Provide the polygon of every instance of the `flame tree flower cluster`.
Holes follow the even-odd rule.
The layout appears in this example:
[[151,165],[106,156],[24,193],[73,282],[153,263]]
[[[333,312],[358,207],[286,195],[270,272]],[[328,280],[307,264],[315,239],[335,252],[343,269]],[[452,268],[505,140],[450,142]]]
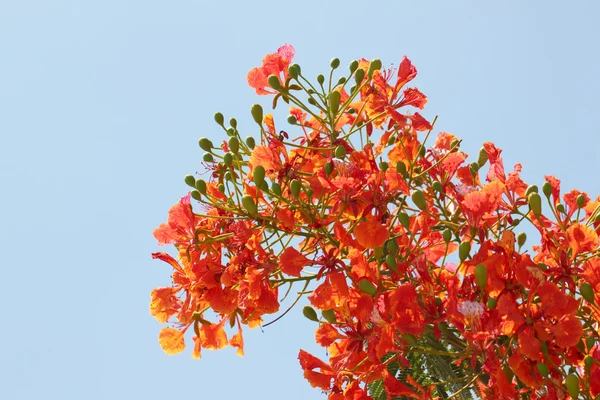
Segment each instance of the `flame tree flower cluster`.
[[[262,326],[265,315],[290,311],[280,309],[281,300],[292,293],[292,308],[303,295],[311,303],[301,311],[316,325],[315,340],[328,351],[325,361],[301,349],[298,358],[306,380],[333,400],[347,399],[442,398],[537,399],[600,398],[600,251],[598,247],[600,200],[576,190],[561,194],[560,180],[548,175],[540,186],[526,184],[520,176],[521,164],[506,172],[499,148],[485,142],[475,160],[469,163],[458,138],[444,131],[432,136],[433,125],[417,111],[425,108],[426,96],[410,84],[418,72],[406,56],[396,68],[384,69],[380,60],[356,60],[346,69],[334,58],[329,72],[310,82],[293,60],[294,48],[286,44],[248,73],[248,82],[258,95],[272,96],[272,107],[283,104],[290,107],[285,130],[257,103],[251,109],[258,135],[242,137],[235,119],[228,121],[218,112],[214,120],[224,131],[222,144],[200,139],[205,175],[184,178],[192,190],[169,210],[168,221],[153,232],[160,245],[175,245],[177,258],[161,252],[152,255],[173,267],[172,286],[154,289],[149,310],[159,322],[170,324],[161,330],[158,341],[167,354],[180,353],[191,343],[193,357],[200,358],[202,349],[236,348],[239,355],[244,353],[243,328]],[[539,232],[540,243],[525,246],[526,234],[517,230],[525,222]]]

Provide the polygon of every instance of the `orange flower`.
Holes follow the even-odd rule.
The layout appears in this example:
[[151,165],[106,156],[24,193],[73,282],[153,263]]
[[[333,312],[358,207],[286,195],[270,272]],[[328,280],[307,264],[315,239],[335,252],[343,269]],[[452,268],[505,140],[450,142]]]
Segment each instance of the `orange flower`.
[[177,354],[181,352],[185,349],[184,332],[174,328],[167,328],[169,327],[161,329],[159,336],[159,343],[165,352],[166,354],[173,355]]
[[[270,75],[276,75],[280,80],[283,83],[288,76],[288,68],[295,53],[294,49],[290,44],[285,44],[278,49],[276,53],[268,54],[263,58],[261,67],[254,68],[249,71],[247,78],[249,86],[255,89],[256,93],[260,95],[274,94],[275,93],[268,84],[267,80]],[[281,75],[283,72],[283,80]]]
[[299,277],[301,272],[303,268],[312,262],[301,253],[292,247],[287,247],[283,252],[279,258],[279,264],[281,271],[290,276]]
[[385,227],[373,217],[368,217],[367,221],[359,223],[355,229],[354,232],[356,239],[361,246],[368,248],[374,248],[382,246],[389,237],[389,230]]
[[595,230],[583,224],[575,223],[566,230],[569,245],[573,250],[573,257],[582,252],[597,250],[598,245],[598,235]]

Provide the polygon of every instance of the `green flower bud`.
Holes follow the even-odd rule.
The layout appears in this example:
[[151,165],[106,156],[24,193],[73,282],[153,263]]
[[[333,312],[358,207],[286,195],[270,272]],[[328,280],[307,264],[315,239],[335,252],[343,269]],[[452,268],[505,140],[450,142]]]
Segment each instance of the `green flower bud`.
[[460,147],[460,140],[456,139],[455,139],[451,142],[450,147],[451,151],[458,150]]
[[227,171],[224,176],[225,180],[230,181],[234,180],[233,179],[233,176],[231,172],[229,171]]
[[237,154],[239,151],[239,141],[237,137],[231,137],[228,142],[228,146],[230,151]]
[[312,307],[307,305],[307,306],[304,307],[302,311],[304,316],[308,319],[315,322],[319,322],[319,320],[316,312]]
[[333,58],[330,63],[331,68],[333,69],[337,69],[339,67],[340,63],[340,62],[339,58]]
[[358,67],[359,64],[357,60],[353,60],[350,64],[349,67],[350,73],[354,73]]
[[557,211],[559,211],[561,213],[565,213],[565,208],[563,204],[562,203],[558,203],[556,206]]
[[424,193],[420,190],[417,190],[412,193],[411,198],[414,204],[421,210],[427,210],[427,204]]
[[452,231],[448,228],[446,228],[443,232],[443,238],[446,244],[447,244],[451,241],[452,235]]
[[484,166],[488,160],[488,155],[486,150],[482,147],[479,152],[478,159],[477,163],[479,167],[480,168]]
[[326,310],[322,311],[322,315],[324,319],[333,324],[337,322],[335,313],[333,310],[329,309],[330,310]]
[[537,264],[539,268],[543,271],[546,271],[548,267],[547,266],[547,265],[541,262]]
[[459,251],[459,258],[461,262],[465,260],[466,260],[469,255],[471,249],[471,245],[470,242],[464,241],[462,242],[461,242],[458,249]]
[[299,180],[295,179],[293,179],[290,183],[290,191],[292,195],[296,198],[298,198],[300,193],[301,188],[301,184]]
[[545,196],[548,198],[551,196],[552,192],[552,187],[550,183],[549,182],[545,182],[542,186],[542,190]]
[[329,177],[333,171],[334,167],[333,162],[329,161],[324,165],[324,169],[325,171],[326,177]]
[[221,184],[218,185],[218,189],[221,193],[225,194],[225,185],[221,183]]
[[397,242],[396,239],[391,239],[387,241],[386,246],[390,254],[396,254],[398,251],[399,247]]
[[575,374],[570,373],[566,378],[565,381],[565,385],[570,396],[574,399],[578,399],[580,387],[579,382],[579,380]]
[[497,300],[493,298],[490,297],[487,302],[487,304],[486,304],[488,309],[495,309],[497,304]]
[[549,373],[548,367],[544,363],[540,362],[538,362],[536,366],[538,371],[543,377],[547,377]]
[[479,167],[478,163],[474,162],[470,164],[469,168],[472,175],[474,176],[478,173],[479,169]]
[[196,200],[200,201],[201,199],[201,193],[196,190],[192,190],[191,193],[191,197],[195,199]]
[[339,91],[333,91],[329,94],[328,99],[328,103],[329,107],[333,114],[333,115],[337,115],[339,108],[341,99],[341,95]]
[[519,232],[517,236],[517,243],[519,247],[521,247],[525,244],[527,237],[525,232]]
[[379,166],[381,170],[381,171],[385,173],[387,171],[388,167],[389,167],[387,162],[383,161],[381,161],[379,165]]
[[265,181],[263,181],[259,188],[260,190],[264,192],[268,192],[269,188],[268,184],[265,179]]
[[382,67],[382,63],[380,59],[375,59],[370,62],[368,73],[368,76],[371,77],[375,71],[380,70]]
[[413,346],[417,345],[417,340],[415,336],[407,333],[403,334],[402,333],[402,337],[409,345]]
[[525,193],[526,198],[527,197],[532,193],[538,193],[538,186],[536,185],[530,185],[527,189]]
[[214,161],[213,155],[209,153],[205,153],[203,156],[203,161],[210,163]]
[[237,129],[237,120],[235,118],[231,118],[230,121],[230,125],[232,128]]
[[301,74],[301,69],[299,65],[297,64],[291,64],[288,69],[288,73],[290,77],[297,80],[299,75]]
[[254,168],[253,173],[253,180],[256,186],[259,187],[261,186],[263,181],[265,180],[265,168],[260,165],[259,165]]
[[309,97],[308,100],[307,100],[310,105],[316,106],[317,104],[316,100],[312,97]]
[[199,180],[196,180],[195,185],[196,188],[201,194],[206,195],[207,190],[207,186],[205,181],[201,179],[197,179]]
[[584,363],[587,370],[589,370],[592,366],[594,363],[594,358],[588,355],[584,358]]
[[586,339],[586,345],[589,352],[594,346],[595,344],[595,338],[591,336]]
[[226,131],[228,135],[229,136],[234,136],[236,132],[236,131],[233,127],[229,127],[229,129],[228,127]]
[[410,225],[410,219],[407,213],[406,213],[403,212],[398,215],[398,218],[400,222],[404,228],[409,229]]
[[325,78],[323,74],[319,74],[317,77],[317,82],[320,84],[318,85],[323,85],[325,80]]
[[251,108],[251,114],[254,120],[257,124],[262,125],[263,117],[263,109],[261,105],[259,104],[254,104]]
[[289,115],[287,118],[287,122],[291,125],[296,125],[297,121],[296,117],[292,115]]
[[207,138],[204,137],[198,140],[200,141],[198,142],[201,149],[207,152],[210,152],[214,147],[213,143]]
[[282,88],[281,83],[278,76],[274,75],[270,75],[267,80],[268,85],[272,88],[277,91],[280,91]]
[[271,186],[271,191],[277,196],[281,196],[282,190],[281,192],[281,187],[278,183],[274,182],[273,182]]
[[350,93],[353,94],[354,94],[357,88],[357,85],[352,85],[350,89]]
[[442,192],[442,186],[441,182],[440,182],[436,180],[436,181],[433,182],[432,187],[435,191],[440,192]]
[[585,202],[585,196],[582,194],[580,194],[576,199],[576,203],[578,207],[578,208],[582,208],[584,206]]
[[194,176],[192,175],[186,175],[184,179],[185,183],[189,186],[193,188],[195,188],[196,182],[196,180]]
[[374,255],[377,260],[381,259],[383,255],[383,247],[379,246],[374,249]]
[[365,75],[365,71],[362,69],[357,69],[354,76],[355,77],[355,81],[357,85],[357,86],[361,84],[363,80]]
[[228,166],[231,166],[233,162],[233,154],[228,152],[229,153],[225,153],[223,159],[224,164]]
[[388,253],[385,259],[386,263],[390,269],[396,272],[397,272],[397,265],[396,260],[394,256]]
[[376,288],[369,280],[365,279],[361,279],[358,284],[358,289],[362,292],[369,295],[374,296],[378,293]]
[[533,193],[529,194],[528,199],[529,207],[535,216],[539,218],[541,214],[542,203],[541,202],[541,196],[537,193]]
[[[483,290],[487,284],[488,276],[488,272],[487,267],[483,264],[478,264],[475,269],[475,276],[477,285]],[[465,243],[469,243],[467,242],[462,242]]]
[[253,137],[249,136],[245,139],[246,144],[250,149],[254,149],[255,145],[256,145],[255,140]]
[[407,175],[407,171],[406,166],[403,161],[398,161],[396,164],[396,171],[404,177],[408,176]]
[[589,283],[585,282],[581,284],[580,288],[580,292],[583,298],[587,301],[591,303],[594,303],[595,296],[594,295],[594,291],[592,287]]
[[346,78],[344,77],[340,77],[337,83],[338,85],[342,85],[346,82]]
[[258,212],[258,209],[253,197],[249,195],[244,195],[242,198],[242,204],[248,213],[254,216],[256,216]]
[[419,145],[418,148],[418,153],[421,158],[424,158],[426,153],[426,149],[424,145]]
[[224,117],[222,113],[218,112],[214,114],[214,119],[217,124],[221,126],[224,126]]

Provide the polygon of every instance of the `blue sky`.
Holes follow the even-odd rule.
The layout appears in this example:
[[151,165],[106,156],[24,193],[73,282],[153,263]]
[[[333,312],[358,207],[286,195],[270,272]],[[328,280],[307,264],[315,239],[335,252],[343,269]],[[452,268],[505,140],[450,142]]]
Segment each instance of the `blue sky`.
[[217,352],[203,351],[203,360],[193,361],[188,353],[172,357],[164,355],[156,339],[161,326],[148,314],[149,291],[169,283],[169,268],[163,262],[150,260],[150,253],[159,250],[150,232],[166,219],[168,208],[187,192],[182,176],[199,170],[201,153],[196,141],[203,135],[218,141],[221,134],[211,117],[217,110],[237,118],[243,134],[256,134],[249,112],[252,103],[269,104],[246,85],[246,74],[267,53],[288,42],[296,47],[296,60],[311,77],[327,70],[331,57],[339,57],[345,66],[354,58],[381,58],[386,66],[408,55],[420,71],[415,83],[430,99],[423,114],[430,119],[439,114],[437,128],[464,138],[463,149],[474,156],[483,142],[492,141],[502,148],[507,170],[516,162],[523,162],[526,181],[541,184],[544,174],[553,174],[563,181],[563,192],[575,187],[595,197],[600,193],[597,114],[600,108],[598,71],[599,5],[595,1],[565,2],[472,2],[243,1],[52,1],[0,0],[0,179],[4,188],[0,197],[1,303],[5,305],[1,327],[0,397],[8,399],[162,399],[171,396],[210,398],[315,399],[323,397],[304,380],[296,358],[299,347],[323,355],[313,342],[314,324],[303,318],[300,309],[273,326],[246,334],[246,357],[239,359],[231,349]]

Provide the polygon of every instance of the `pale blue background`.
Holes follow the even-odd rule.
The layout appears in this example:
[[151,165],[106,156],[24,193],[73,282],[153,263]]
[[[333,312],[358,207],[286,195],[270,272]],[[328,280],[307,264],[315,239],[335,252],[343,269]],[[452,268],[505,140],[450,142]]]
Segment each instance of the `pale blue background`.
[[330,57],[339,56],[345,66],[355,57],[381,58],[385,64],[398,63],[406,53],[420,70],[415,84],[430,97],[424,116],[440,116],[437,127],[464,138],[463,148],[474,155],[484,141],[494,141],[504,152],[508,171],[514,162],[523,161],[525,178],[539,184],[545,172],[561,177],[565,189],[576,187],[595,196],[600,192],[598,145],[599,78],[598,49],[600,7],[593,1],[568,2],[394,1],[381,2],[265,1],[55,1],[0,0],[0,267],[0,322],[0,399],[151,399],[180,398],[317,399],[323,397],[304,381],[296,358],[299,347],[317,351],[311,334],[316,326],[300,316],[300,310],[277,325],[246,334],[246,358],[238,358],[231,349],[215,353],[204,350],[202,361],[193,361],[188,353],[173,357],[165,356],[156,341],[160,325],[148,314],[149,291],[169,282],[169,266],[149,258],[158,249],[150,232],[166,218],[168,208],[187,192],[182,177],[198,169],[201,152],[196,144],[199,136],[220,137],[211,115],[216,111],[239,118],[244,134],[255,133],[249,114],[250,105],[260,100],[246,84],[246,71],[259,64],[262,56],[288,41],[297,48],[297,60],[312,76],[327,70]]

